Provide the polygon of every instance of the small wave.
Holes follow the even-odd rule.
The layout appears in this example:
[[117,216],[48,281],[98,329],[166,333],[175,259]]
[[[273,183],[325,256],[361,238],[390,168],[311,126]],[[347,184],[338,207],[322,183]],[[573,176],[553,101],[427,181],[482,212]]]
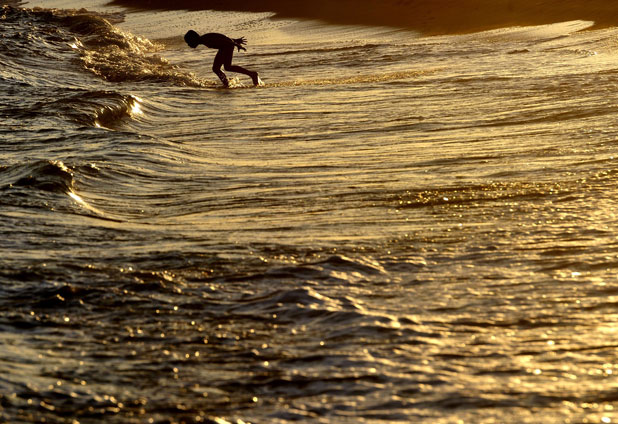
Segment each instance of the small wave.
[[70,120],[82,125],[109,128],[113,128],[118,121],[142,114],[141,105],[142,102],[140,98],[130,95],[123,95],[115,92],[107,91],[90,91],[88,92],[81,92],[62,99],[56,100],[44,106],[54,110]]
[[61,16],[60,21],[72,31],[78,35],[79,42],[71,46],[79,51],[82,62],[86,69],[108,81],[115,82],[137,82],[141,81],[160,82],[167,82],[176,85],[201,87],[209,84],[154,53],[160,50],[162,46],[147,39],[125,32],[114,26],[103,17],[82,10],[78,13]]
[[18,165],[0,168],[0,187],[8,188],[13,187],[33,188],[47,192],[68,194],[72,192],[74,183],[73,174],[61,161],[38,161],[31,164],[25,165]]
[[252,275],[230,276],[225,279],[233,282],[238,278],[245,280],[286,280],[303,281],[310,283],[318,281],[344,285],[362,280],[368,280],[387,273],[381,264],[368,258],[359,257],[351,258],[341,255],[333,255],[317,261],[288,266],[274,267],[263,273],[259,273]]
[[159,56],[136,53],[131,49],[122,48],[113,44],[100,46],[94,49],[82,49],[81,58],[86,69],[105,80],[111,82],[145,82],[166,83],[179,86],[200,87],[213,87],[212,83],[180,68]]
[[[122,21],[122,14],[102,14],[86,10],[30,9],[21,9],[3,5],[0,14],[3,19],[3,25],[10,27],[10,37],[0,38],[0,53],[16,56],[11,52],[16,52],[21,61],[28,61],[35,57],[47,57],[51,51],[63,53],[62,60],[70,60],[73,55],[65,56],[72,51],[79,55],[82,68],[110,82],[149,82],[166,83],[179,86],[204,87],[213,85],[156,54],[163,46],[144,38],[122,31],[111,23]],[[48,68],[56,74],[59,64],[50,64]],[[35,62],[32,66],[48,66],[44,63]],[[27,56],[22,53],[23,49],[28,49]],[[33,42],[41,38],[37,44]]]
[[347,77],[318,79],[310,80],[302,80],[286,81],[274,83],[265,83],[262,87],[269,88],[294,87],[301,86],[318,86],[341,85],[365,84],[387,82],[417,78],[431,73],[435,71],[413,70],[408,71],[392,72],[381,74],[358,75]]
[[111,82],[166,82],[176,85],[202,87],[210,84],[172,64],[164,58],[154,53],[160,50],[162,46],[152,42],[146,38],[137,36],[123,31],[113,25],[102,16],[86,11],[81,11],[60,17],[60,22],[67,26],[70,30],[78,35],[79,42],[71,46],[79,51],[82,62],[85,68],[101,78]]
[[[46,160],[30,163],[0,167],[0,193],[4,196],[0,197],[0,204],[5,204],[22,207],[40,207],[51,210],[62,209],[70,213],[82,214],[86,211],[86,215],[111,220],[106,214],[89,204],[79,196],[75,190],[74,170],[69,169],[62,161]],[[49,193],[62,195],[59,204],[57,200],[52,202],[49,195],[44,193]],[[70,198],[70,203],[65,202]]]
[[299,326],[316,326],[320,328],[329,328],[327,339],[341,339],[351,332],[376,336],[380,333],[392,331],[399,332],[402,324],[395,318],[387,315],[377,315],[367,311],[353,299],[348,297],[331,298],[309,287],[300,287],[288,289],[280,289],[260,294],[243,299],[227,312],[231,314],[241,316],[261,316],[266,319],[273,318],[280,324],[293,324]]
[[138,96],[126,95],[110,91],[66,90],[55,93],[60,98],[54,99],[47,99],[35,103],[31,106],[13,110],[13,115],[25,119],[31,119],[39,117],[59,117],[83,126],[113,129],[119,121],[129,118],[133,118],[142,114],[142,101]]
[[142,107],[142,99],[132,95],[125,95],[111,91],[65,90],[59,90],[54,93],[58,98],[54,99],[51,95],[29,106],[13,107],[11,111],[12,117],[16,119],[29,120],[48,118],[59,118],[83,126],[112,129],[116,128],[118,123],[128,118],[134,118],[143,114]]

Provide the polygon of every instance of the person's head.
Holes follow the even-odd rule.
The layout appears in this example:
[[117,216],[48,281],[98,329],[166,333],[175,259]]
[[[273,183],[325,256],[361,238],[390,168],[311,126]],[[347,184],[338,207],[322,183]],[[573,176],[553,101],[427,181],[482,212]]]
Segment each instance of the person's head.
[[193,30],[189,30],[185,35],[184,38],[185,42],[192,48],[196,48],[199,44],[200,41],[200,37],[198,33]]

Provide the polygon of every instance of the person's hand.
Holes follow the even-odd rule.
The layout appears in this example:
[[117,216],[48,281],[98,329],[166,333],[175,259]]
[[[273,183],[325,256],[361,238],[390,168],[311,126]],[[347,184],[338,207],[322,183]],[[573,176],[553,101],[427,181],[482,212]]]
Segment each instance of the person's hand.
[[247,43],[246,39],[243,37],[236,39],[233,40],[238,50],[239,51],[243,50],[246,51],[246,48],[242,46],[245,45]]

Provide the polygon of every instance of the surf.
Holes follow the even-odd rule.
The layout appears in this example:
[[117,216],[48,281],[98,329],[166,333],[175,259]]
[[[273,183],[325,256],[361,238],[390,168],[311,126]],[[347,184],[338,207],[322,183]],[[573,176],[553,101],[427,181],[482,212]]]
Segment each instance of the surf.
[[[591,422],[612,417],[615,365],[605,363],[612,352],[615,266],[616,155],[615,100],[618,29],[587,28],[588,21],[537,27],[511,27],[480,33],[426,37],[415,31],[369,26],[347,26],[239,12],[127,10],[100,1],[74,2],[97,10],[89,18],[86,11],[12,10],[2,24],[0,86],[0,324],[1,422],[105,421],[110,423],[181,422],[451,422]],[[248,38],[248,52],[237,55],[239,64],[261,72],[267,88],[221,90],[211,68],[215,52],[190,50],[181,39],[190,21],[201,28]],[[68,0],[42,0],[46,6],[71,4]]]
[[248,84],[244,83],[237,77],[230,78],[230,83],[229,87],[219,86],[209,88],[224,89],[268,89],[294,87],[313,86],[317,87],[321,86],[340,85],[363,85],[376,83],[403,81],[428,75],[436,71],[433,70],[423,71],[421,70],[415,70],[411,71],[389,72],[382,74],[372,74],[319,79],[300,79],[283,81],[265,82],[260,78],[260,83],[257,85]]
[[299,87],[306,86],[320,86],[343,85],[363,85],[388,82],[405,81],[428,75],[436,71],[430,70],[408,70],[410,71],[388,72],[381,74],[371,74],[315,79],[301,79],[285,81],[264,83],[263,88],[269,88]]

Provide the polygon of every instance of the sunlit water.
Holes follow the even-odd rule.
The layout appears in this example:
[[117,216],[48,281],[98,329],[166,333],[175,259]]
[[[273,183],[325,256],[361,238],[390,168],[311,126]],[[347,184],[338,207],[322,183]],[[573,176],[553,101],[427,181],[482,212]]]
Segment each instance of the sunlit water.
[[[62,2],[29,4],[62,8],[56,12],[5,7],[0,13],[0,421],[70,423],[224,422],[287,423],[613,422],[618,401],[616,324],[618,244],[616,236],[618,29],[585,31],[586,21],[469,35],[427,38],[401,30],[273,20],[268,14],[147,12],[127,13],[92,2],[89,8],[105,14],[63,12]],[[253,89],[241,74],[232,89],[221,89],[210,69],[214,51],[187,48],[180,37],[188,27],[249,38],[249,52],[235,55],[236,63],[259,71],[266,85]]]

